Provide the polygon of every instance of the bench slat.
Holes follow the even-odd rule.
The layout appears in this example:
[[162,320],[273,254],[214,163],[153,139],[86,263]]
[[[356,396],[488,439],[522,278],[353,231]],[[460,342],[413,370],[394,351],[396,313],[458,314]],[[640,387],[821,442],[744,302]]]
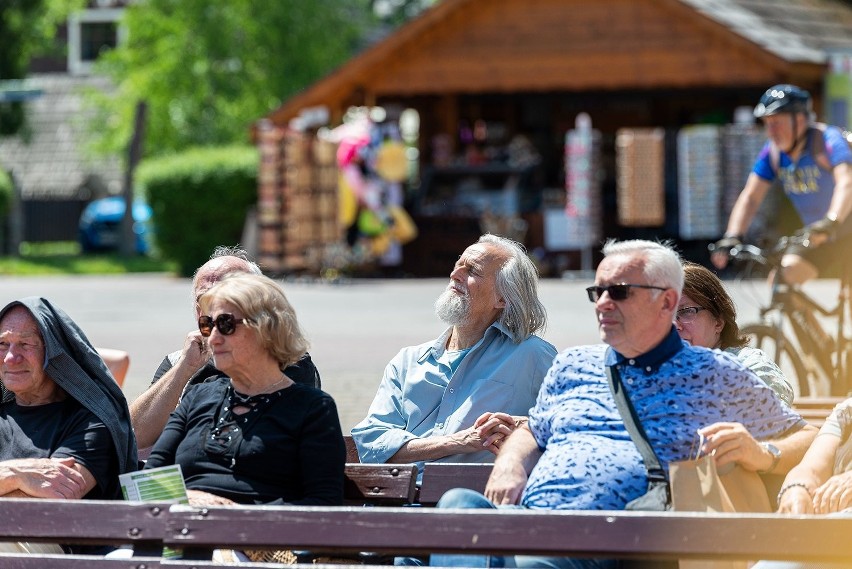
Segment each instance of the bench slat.
[[27,541],[43,543],[93,544],[128,543],[141,544],[150,540],[159,541],[164,531],[169,504],[112,501],[74,500],[13,499],[0,499],[0,541]]
[[417,466],[412,464],[402,465],[374,464],[347,464],[345,468],[345,475],[344,496],[349,505],[368,503],[376,505],[400,505],[412,503],[415,499],[416,491]]
[[346,451],[346,463],[360,463],[360,458],[357,449],[357,447],[352,436],[350,435],[344,435],[344,439]]
[[793,407],[795,410],[814,409],[826,409],[830,411],[839,403],[845,400],[845,397],[835,396],[809,396],[796,398],[793,402]]
[[142,567],[149,569],[158,569],[162,566],[160,558],[142,557],[137,557],[130,559],[107,559],[103,557],[74,555],[39,555],[17,554],[0,554],[0,566],[4,569],[44,569],[48,567],[55,569],[138,569]]
[[438,551],[488,552],[496,554],[513,554],[590,556],[610,558],[761,559],[852,560],[852,542],[836,537],[852,534],[852,518],[806,516],[785,517],[768,514],[731,514],[616,512],[546,512],[493,510],[461,511],[409,508],[319,508],[303,509],[288,507],[214,508],[200,510],[184,506],[175,506],[171,509],[165,541],[169,545],[201,548],[215,545],[239,548],[285,548],[345,551],[370,551],[422,554]]
[[483,492],[492,469],[493,465],[485,463],[445,463],[436,462],[425,464],[417,501],[424,505],[435,505],[445,492],[453,488],[466,488],[480,492]]

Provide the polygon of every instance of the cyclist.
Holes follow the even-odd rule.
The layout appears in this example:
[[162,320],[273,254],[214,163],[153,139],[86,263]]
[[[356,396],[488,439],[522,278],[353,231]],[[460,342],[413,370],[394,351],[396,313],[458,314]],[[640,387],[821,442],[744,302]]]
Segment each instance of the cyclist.
[[795,85],[781,84],[767,90],[754,110],[754,116],[762,120],[769,139],[760,152],[752,171],[731,212],[724,238],[718,241],[711,260],[719,270],[727,265],[729,248],[741,243],[757,211],[776,178],[797,211],[810,237],[809,246],[795,246],[782,259],[782,277],[786,283],[800,284],[816,277],[827,269],[833,261],[843,258],[842,248],[852,246],[852,221],[849,214],[852,209],[852,152],[843,134],[838,128],[814,122],[810,94]]

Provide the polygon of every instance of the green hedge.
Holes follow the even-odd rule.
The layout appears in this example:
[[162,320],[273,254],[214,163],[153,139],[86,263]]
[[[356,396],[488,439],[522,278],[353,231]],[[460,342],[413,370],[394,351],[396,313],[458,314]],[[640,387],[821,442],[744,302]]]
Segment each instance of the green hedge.
[[13,187],[12,180],[6,171],[0,168],[0,218],[3,218],[8,215],[10,209],[13,196]]
[[162,257],[177,262],[181,276],[190,276],[196,268],[207,260],[216,245],[236,245],[240,241],[247,209],[256,202],[257,190],[258,153],[255,148],[243,146],[192,149],[183,153],[143,161],[137,170],[136,185],[152,207],[156,242]]

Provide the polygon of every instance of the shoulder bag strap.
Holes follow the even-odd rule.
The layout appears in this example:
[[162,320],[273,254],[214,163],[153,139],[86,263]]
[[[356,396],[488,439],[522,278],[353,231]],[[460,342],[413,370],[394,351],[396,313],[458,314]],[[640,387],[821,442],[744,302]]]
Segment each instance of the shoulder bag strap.
[[636,415],[635,410],[624,391],[619,372],[615,366],[606,366],[606,373],[609,386],[624,424],[631,438],[641,454],[651,483],[668,480],[657,456],[649,442],[646,434]]

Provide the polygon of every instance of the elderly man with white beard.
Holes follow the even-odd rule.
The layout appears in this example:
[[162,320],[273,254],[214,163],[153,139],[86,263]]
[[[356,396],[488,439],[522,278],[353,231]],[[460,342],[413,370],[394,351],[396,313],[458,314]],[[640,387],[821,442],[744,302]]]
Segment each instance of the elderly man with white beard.
[[417,463],[421,471],[424,462],[492,462],[506,437],[523,424],[556,353],[553,346],[535,334],[545,328],[546,312],[538,297],[538,272],[520,244],[502,237],[486,234],[464,251],[450,274],[450,283],[435,303],[436,316],[450,326],[437,340],[402,349],[388,365],[366,418],[353,428],[352,435],[363,463]]

